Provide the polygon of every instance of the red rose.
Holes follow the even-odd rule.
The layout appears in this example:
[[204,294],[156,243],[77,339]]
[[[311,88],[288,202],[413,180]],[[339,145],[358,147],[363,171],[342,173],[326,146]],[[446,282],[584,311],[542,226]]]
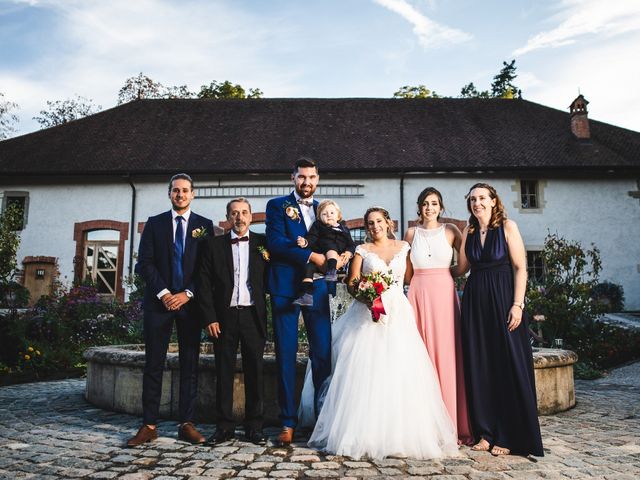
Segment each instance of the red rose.
[[373,286],[377,294],[379,295],[384,291],[384,287],[382,283],[380,282],[375,282],[374,281]]

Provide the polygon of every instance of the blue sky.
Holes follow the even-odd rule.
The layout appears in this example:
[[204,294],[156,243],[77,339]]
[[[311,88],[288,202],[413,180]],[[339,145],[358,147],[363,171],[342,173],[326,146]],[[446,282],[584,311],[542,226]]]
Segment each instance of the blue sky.
[[46,100],[63,100],[77,94],[91,99],[104,109],[114,106],[125,79],[141,72],[166,85],[187,85],[192,91],[214,80],[229,80],[249,88],[260,88],[266,97],[389,97],[402,86],[423,84],[442,95],[457,96],[462,86],[472,81],[480,89],[487,89],[504,61],[515,58],[519,76],[516,81],[526,99],[564,111],[579,91],[590,101],[590,118],[640,131],[640,63],[636,60],[640,43],[640,0],[514,0],[508,1],[436,0],[175,0],[0,0],[0,90],[8,100],[19,104],[17,134],[23,134],[40,128],[32,118],[46,107]]

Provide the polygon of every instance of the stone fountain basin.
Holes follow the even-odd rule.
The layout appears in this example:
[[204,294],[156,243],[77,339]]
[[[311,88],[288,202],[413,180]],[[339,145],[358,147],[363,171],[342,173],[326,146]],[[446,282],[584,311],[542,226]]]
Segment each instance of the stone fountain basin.
[[[85,397],[91,404],[107,410],[142,416],[142,379],[144,364],[144,345],[121,345],[88,348],[84,354],[87,364],[87,375]],[[577,360],[577,355],[572,351],[553,349],[536,349],[533,355],[538,407],[538,414],[543,415],[552,414],[572,408],[576,404],[573,374],[573,365]],[[202,343],[199,364],[197,406],[197,421],[207,423],[215,423],[215,362],[212,343]],[[161,418],[178,419],[179,373],[177,344],[171,344],[168,351],[160,405]],[[264,358],[265,425],[277,425],[279,411],[277,401],[277,368],[272,348],[268,345]],[[244,389],[241,357],[238,355],[234,385],[234,415],[241,421],[244,410]],[[308,358],[303,347],[298,355],[297,364],[297,386],[296,393],[299,399]]]

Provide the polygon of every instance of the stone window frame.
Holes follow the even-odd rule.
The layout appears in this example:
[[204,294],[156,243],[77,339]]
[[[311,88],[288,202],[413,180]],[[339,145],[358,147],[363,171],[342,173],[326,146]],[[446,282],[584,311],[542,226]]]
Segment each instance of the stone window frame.
[[82,222],[76,222],[74,225],[74,233],[73,237],[76,244],[76,249],[74,259],[74,279],[76,283],[82,281],[84,258],[85,245],[88,232],[99,230],[114,230],[119,232],[118,249],[118,259],[116,273],[116,285],[115,298],[124,302],[124,296],[123,277],[125,258],[125,243],[128,239],[129,226],[129,222],[122,222],[111,220],[102,219]]
[[[534,179],[530,178],[520,178],[515,180],[515,183],[511,186],[511,190],[516,193],[517,197],[512,206],[519,211],[518,212],[523,214],[532,213],[538,214],[543,213],[544,208],[546,205],[544,194],[547,184],[545,180]],[[522,182],[536,182],[536,193],[537,207],[523,207],[522,202]]]
[[4,212],[7,206],[8,199],[17,197],[24,198],[23,216],[22,223],[22,228],[19,229],[20,232],[26,228],[28,222],[29,202],[30,200],[29,191],[4,191],[2,194],[2,211]]
[[545,246],[529,245],[525,247],[526,251],[527,272],[529,280],[538,280],[538,278],[530,273],[538,268],[542,268],[541,275],[544,275],[546,269],[544,263],[539,267],[530,263],[531,257],[530,259],[530,254],[540,254],[543,250]]

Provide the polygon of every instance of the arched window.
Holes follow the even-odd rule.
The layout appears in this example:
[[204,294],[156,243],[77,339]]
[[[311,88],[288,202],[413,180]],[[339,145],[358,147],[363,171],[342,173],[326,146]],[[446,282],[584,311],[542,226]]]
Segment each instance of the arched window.
[[76,255],[74,259],[75,281],[90,280],[96,285],[99,295],[124,300],[124,291],[122,283],[124,256],[124,244],[128,237],[128,223],[106,220],[95,220],[91,221],[76,223],[74,230],[74,239],[76,243]]
[[84,245],[83,280],[91,280],[96,286],[100,295],[115,296],[116,292],[117,278],[119,236],[119,232],[112,230],[96,230],[87,232]]

